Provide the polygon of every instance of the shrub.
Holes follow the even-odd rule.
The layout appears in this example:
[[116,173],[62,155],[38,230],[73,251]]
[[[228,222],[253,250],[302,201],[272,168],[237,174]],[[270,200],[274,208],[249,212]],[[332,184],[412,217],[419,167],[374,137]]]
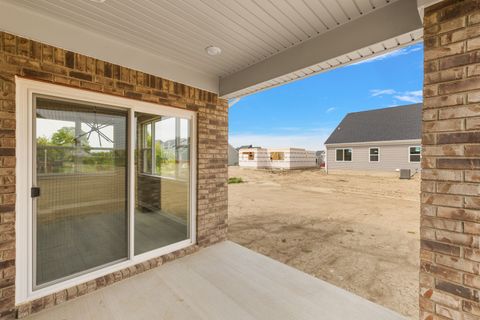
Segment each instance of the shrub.
[[243,183],[243,179],[240,177],[230,177],[228,180],[228,184],[234,184]]

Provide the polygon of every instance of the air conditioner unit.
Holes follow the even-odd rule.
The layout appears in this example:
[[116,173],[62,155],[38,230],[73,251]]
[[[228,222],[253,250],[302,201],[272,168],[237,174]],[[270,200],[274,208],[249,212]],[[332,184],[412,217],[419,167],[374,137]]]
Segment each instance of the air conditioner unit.
[[400,169],[400,179],[410,179],[411,177],[411,170],[409,169]]

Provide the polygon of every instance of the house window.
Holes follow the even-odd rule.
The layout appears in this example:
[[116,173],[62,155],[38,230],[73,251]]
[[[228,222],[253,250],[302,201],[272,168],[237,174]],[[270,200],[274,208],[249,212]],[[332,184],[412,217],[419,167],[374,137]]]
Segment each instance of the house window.
[[284,160],[285,157],[284,152],[271,152],[270,155],[270,160]]
[[244,160],[254,160],[254,152],[243,152],[242,155]]
[[369,151],[369,161],[372,162],[379,162],[379,148],[370,148]]
[[412,146],[410,147],[409,148],[409,162],[420,162],[421,158],[421,147],[419,146]]
[[106,274],[191,245],[195,243],[195,196],[196,192],[195,171],[195,113],[154,104],[27,80],[19,79],[17,83],[17,94],[22,98],[21,107],[17,117],[17,127],[22,129],[18,138],[17,151],[20,155],[17,190],[18,198],[18,239],[23,239],[17,247],[17,301],[25,301],[34,296],[71,287],[72,280],[85,282]]
[[342,162],[344,161],[348,161],[346,162],[352,161],[352,149],[348,148],[349,149],[336,149],[336,161]]

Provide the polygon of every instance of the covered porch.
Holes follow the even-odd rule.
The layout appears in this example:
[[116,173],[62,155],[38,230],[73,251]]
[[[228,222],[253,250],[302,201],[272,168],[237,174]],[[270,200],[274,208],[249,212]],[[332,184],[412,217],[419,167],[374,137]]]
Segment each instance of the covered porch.
[[229,241],[225,241],[116,284],[81,297],[72,301],[44,311],[26,318],[30,320],[64,319],[68,320],[107,319],[111,320],[130,319],[227,319],[231,320],[264,319],[345,319],[368,320],[374,319],[391,320],[405,319],[392,311],[295,269]]
[[[480,0],[475,0],[235,1],[109,1],[0,0],[0,320],[31,315],[31,319],[383,319],[402,319],[399,315],[336,287],[226,241],[227,229],[227,187],[228,109],[229,103],[250,94],[391,52],[425,39],[422,157],[421,234],[419,301],[421,319],[479,319],[480,315],[480,146]],[[118,115],[125,131],[120,140],[122,172],[131,174],[123,182],[122,217],[118,229],[121,233],[121,255],[80,268],[52,276],[52,281],[36,281],[36,252],[45,257],[34,239],[41,239],[36,200],[45,199],[50,190],[35,185],[35,154],[41,135],[36,136],[34,105],[45,96],[71,105],[55,111],[78,111],[78,104],[89,114]],[[171,152],[171,159],[159,157],[160,164],[174,163],[189,173],[189,186],[182,200],[187,239],[167,245],[162,241],[155,241],[155,249],[137,253],[135,244],[152,237],[135,229],[135,221],[150,227],[134,215],[144,210],[142,189],[135,189],[135,152],[156,155],[156,144],[144,139],[143,148],[135,148],[134,141],[141,141],[133,128],[158,124],[162,118],[188,121],[188,137],[171,124],[168,137],[158,137],[159,148],[191,146],[187,167],[181,152]],[[150,198],[150,210],[159,208],[157,196],[165,197],[161,208],[178,201],[157,178],[155,196]],[[102,257],[100,248],[91,244],[84,232],[67,249],[68,255],[81,245]],[[148,264],[152,270],[130,278],[129,269]],[[160,170],[153,163],[140,173],[161,176],[168,171]],[[65,293],[87,287],[89,294],[73,300]],[[170,261],[196,250],[201,251],[155,269],[157,262]],[[103,189],[89,185],[92,192],[99,195]],[[155,117],[150,121],[141,121],[144,114]],[[59,199],[66,200],[60,192],[50,192]],[[55,241],[62,248],[68,241]],[[105,212],[100,206],[93,214]],[[94,203],[91,194],[85,203]],[[63,256],[61,263],[71,262]],[[60,214],[64,219],[71,211]],[[71,235],[67,226],[61,229]]]

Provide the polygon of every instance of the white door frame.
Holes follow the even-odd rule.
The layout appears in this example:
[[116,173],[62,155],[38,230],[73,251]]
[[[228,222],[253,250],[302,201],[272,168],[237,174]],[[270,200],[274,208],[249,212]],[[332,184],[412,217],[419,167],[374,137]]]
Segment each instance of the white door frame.
[[[16,76],[16,83],[16,223],[16,260],[15,299],[16,304],[24,303],[94,279],[148,260],[192,245],[196,243],[196,204],[197,142],[197,125],[195,112],[172,107],[125,98],[26,79]],[[129,203],[129,222],[128,235],[129,247],[127,260],[54,284],[50,286],[33,290],[32,268],[33,248],[33,225],[32,216],[33,202],[30,196],[30,190],[32,186],[33,168],[32,164],[33,148],[33,116],[32,111],[34,94],[114,106],[128,110],[129,137],[128,141]],[[134,112],[140,112],[159,115],[186,118],[190,120],[191,126],[190,161],[190,213],[189,230],[190,238],[167,246],[134,256],[134,196],[133,182],[135,178],[134,161],[134,143],[136,136]]]

